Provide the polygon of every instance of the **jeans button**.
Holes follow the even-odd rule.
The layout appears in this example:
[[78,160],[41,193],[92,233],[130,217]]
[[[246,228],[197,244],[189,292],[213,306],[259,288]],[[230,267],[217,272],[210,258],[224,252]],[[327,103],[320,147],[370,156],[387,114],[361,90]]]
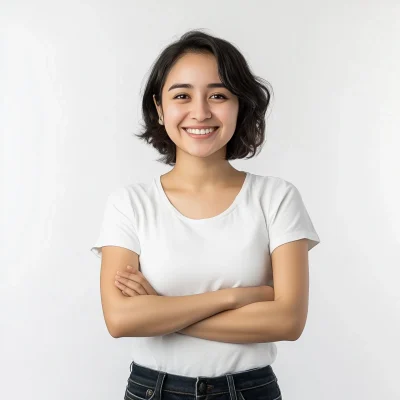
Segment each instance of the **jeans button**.
[[202,381],[199,385],[199,392],[201,393],[205,393],[206,389],[206,385],[205,382]]

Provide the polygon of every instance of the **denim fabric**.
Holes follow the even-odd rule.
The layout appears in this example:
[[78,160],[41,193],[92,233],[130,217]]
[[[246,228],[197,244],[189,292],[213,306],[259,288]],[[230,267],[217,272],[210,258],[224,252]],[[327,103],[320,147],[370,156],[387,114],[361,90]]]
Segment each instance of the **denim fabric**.
[[215,377],[207,377],[203,376],[195,377],[189,377],[166,373],[166,372],[154,370],[132,362],[130,368],[131,372],[128,381],[125,392],[124,400],[282,400],[280,388],[277,382],[277,378],[270,365],[263,367]]

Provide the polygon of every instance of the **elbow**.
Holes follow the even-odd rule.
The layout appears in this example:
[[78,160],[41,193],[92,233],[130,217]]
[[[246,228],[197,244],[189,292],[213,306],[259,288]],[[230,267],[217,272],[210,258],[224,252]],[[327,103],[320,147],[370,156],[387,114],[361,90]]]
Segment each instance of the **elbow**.
[[123,337],[120,333],[119,329],[118,331],[114,326],[112,329],[108,329],[108,330],[110,334],[113,338],[118,338]]
[[132,301],[132,299],[139,299],[146,296],[139,296],[135,297],[127,297],[112,307],[107,309],[107,311],[104,315],[109,334],[114,338],[145,336],[155,336],[148,333],[146,318],[144,318],[145,313],[143,309],[143,304],[139,301],[139,305],[135,302],[139,300]]
[[120,338],[121,336],[119,326],[113,318],[112,320],[109,316],[108,318],[105,318],[105,322],[108,333],[114,338]]
[[123,304],[120,308],[114,309],[112,313],[110,313],[106,319],[106,323],[109,334],[114,338],[129,337],[136,337],[136,329],[137,321],[132,317],[137,313],[131,308],[125,308]]
[[294,341],[298,340],[301,336],[305,326],[305,323],[302,323],[298,321],[298,318],[292,318],[291,321],[289,332],[288,337],[289,335],[289,341]]
[[281,332],[282,340],[289,341],[296,341],[301,335],[304,325],[301,328],[300,319],[296,309],[295,311],[291,305],[288,306],[286,303],[279,300],[275,300],[275,303],[279,304],[279,320],[282,321],[281,328]]
[[136,336],[135,332],[133,329],[133,325],[131,320],[129,326],[127,326],[126,321],[127,320],[125,320],[119,316],[120,317],[114,317],[113,321],[110,324],[110,328],[108,329],[110,334],[113,338],[132,337]]
[[122,314],[121,308],[117,310],[116,309],[110,310],[109,309],[107,313],[104,313],[104,318],[108,332],[114,338],[118,338],[125,337],[124,329],[124,325],[123,323],[124,319],[122,316],[123,312]]
[[293,329],[289,331],[288,338],[287,340],[290,341],[295,341],[299,339],[300,335],[297,330]]
[[116,298],[118,299],[112,298],[111,300],[105,301],[108,299],[102,299],[102,307],[104,320],[108,333],[114,338],[118,338],[123,337],[122,326],[121,322],[125,319],[121,317],[126,309],[126,301],[128,298],[121,299],[121,297]]

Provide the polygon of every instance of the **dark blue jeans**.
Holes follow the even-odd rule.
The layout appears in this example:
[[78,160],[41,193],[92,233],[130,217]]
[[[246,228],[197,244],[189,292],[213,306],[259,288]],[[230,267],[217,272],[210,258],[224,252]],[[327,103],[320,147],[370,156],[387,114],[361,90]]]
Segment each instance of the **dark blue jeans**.
[[277,382],[277,378],[270,365],[264,367],[252,369],[231,374],[229,373],[215,377],[208,377],[204,376],[194,377],[189,377],[171,374],[161,371],[148,368],[132,362],[130,367],[131,371],[125,393],[124,400],[282,400],[281,392]]

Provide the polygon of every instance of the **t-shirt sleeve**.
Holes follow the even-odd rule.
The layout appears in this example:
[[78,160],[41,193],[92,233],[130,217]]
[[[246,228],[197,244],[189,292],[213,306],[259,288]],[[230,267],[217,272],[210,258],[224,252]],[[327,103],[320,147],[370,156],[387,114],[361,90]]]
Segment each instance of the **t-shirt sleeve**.
[[140,244],[137,232],[134,210],[126,188],[122,186],[108,195],[106,202],[99,234],[97,240],[91,250],[96,256],[101,257],[101,246],[119,246],[133,251],[140,255]]
[[269,224],[268,229],[270,244],[270,254],[279,246],[285,243],[305,238],[308,238],[308,251],[315,247],[321,241],[314,227],[298,189],[290,182],[284,180],[284,188],[274,200],[271,204]]

